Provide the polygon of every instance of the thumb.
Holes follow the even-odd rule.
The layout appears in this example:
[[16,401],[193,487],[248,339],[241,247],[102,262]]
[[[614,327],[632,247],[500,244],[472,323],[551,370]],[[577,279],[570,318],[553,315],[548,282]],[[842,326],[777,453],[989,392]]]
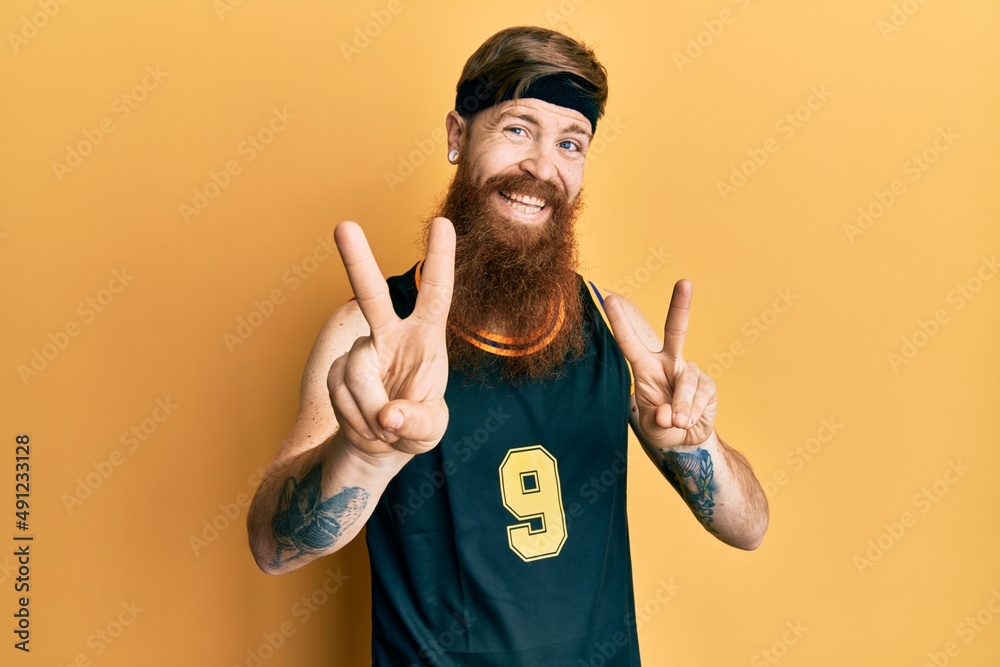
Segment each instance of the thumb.
[[443,435],[448,421],[447,408],[442,398],[438,403],[430,405],[398,398],[386,404],[379,413],[378,418],[380,425],[389,432],[398,436],[402,440],[410,441],[427,445],[419,450],[428,449],[436,445]]

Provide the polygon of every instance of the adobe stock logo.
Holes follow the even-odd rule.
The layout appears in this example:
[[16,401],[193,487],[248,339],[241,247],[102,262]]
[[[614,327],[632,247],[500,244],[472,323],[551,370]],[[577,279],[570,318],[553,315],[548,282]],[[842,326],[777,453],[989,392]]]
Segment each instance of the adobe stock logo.
[[903,0],[902,3],[894,4],[888,18],[889,19],[881,18],[876,22],[876,26],[882,36],[883,40],[888,41],[891,35],[897,32],[908,23],[911,18],[915,15],[928,0]]
[[213,0],[212,6],[215,10],[220,22],[224,21],[226,14],[236,11],[237,8],[243,4],[244,0]]
[[919,511],[919,515],[909,511],[902,512],[897,521],[882,524],[885,530],[875,538],[868,541],[865,553],[853,555],[852,561],[860,575],[864,577],[865,571],[884,558],[886,554],[916,526],[921,515],[929,513],[955,485],[972,469],[958,459],[948,461],[948,467],[940,477],[930,484],[926,485],[913,495],[911,501],[912,506]]
[[759,146],[746,149],[747,158],[731,165],[729,179],[716,181],[716,187],[722,201],[726,201],[741,188],[769,161],[770,156],[778,152],[781,147],[781,140],[788,141],[813,118],[815,113],[822,109],[833,95],[824,84],[811,86],[809,95],[804,102],[793,110],[784,114],[774,125],[774,130],[781,136],[780,140],[772,136],[767,137]]
[[[109,116],[104,116],[97,124],[97,128],[86,128],[81,131],[83,138],[72,145],[66,144],[63,162],[53,161],[52,167],[58,182],[62,182],[66,176],[83,164],[84,159],[93,154],[95,150],[117,127],[115,121]],[[120,121],[125,121],[138,106],[146,100],[150,92],[158,88],[169,74],[161,69],[160,65],[146,67],[142,81],[117,97],[110,105],[110,112]]]
[[[32,349],[30,359],[27,364],[19,364],[16,371],[26,387],[32,378],[39,376],[69,345],[73,339],[82,333],[83,327],[74,319],[70,319],[57,331],[47,333],[48,340],[40,346]],[[83,324],[90,324],[116,299],[136,277],[123,268],[112,270],[112,277],[107,286],[78,304],[75,312],[83,318]]]
[[[834,416],[820,419],[820,425],[814,436],[807,439],[803,443],[788,451],[784,458],[785,463],[796,472],[800,471],[814,458],[821,452],[825,445],[829,444],[839,432],[843,429],[844,425],[838,422]],[[777,496],[781,488],[787,485],[790,481],[790,475],[783,468],[779,468],[772,474],[771,478],[762,481],[762,487],[769,500]]]
[[38,0],[37,4],[41,11],[37,11],[30,15],[22,16],[20,31],[16,33],[12,31],[8,32],[8,39],[15,54],[30,40],[37,36],[40,30],[47,26],[50,20],[60,12],[62,6],[68,4],[71,0]]
[[[727,26],[734,24],[738,16],[730,9],[722,9],[717,18],[707,19],[702,21],[703,30],[688,36],[683,52],[675,50],[672,55],[673,60],[679,72],[683,72],[685,68],[693,65],[696,60],[721,37]],[[751,0],[731,0],[742,11],[747,9],[751,3]]]
[[671,253],[665,252],[662,245],[657,248],[650,246],[644,261],[637,266],[631,273],[626,274],[612,286],[614,291],[630,299],[642,286],[651,280],[653,274],[663,268],[667,260],[671,257]]
[[786,621],[785,630],[779,639],[773,642],[770,647],[760,651],[751,658],[751,667],[765,667],[776,664],[788,654],[790,648],[797,644],[809,629],[798,620],[794,622]]
[[547,9],[543,14],[548,27],[563,32],[572,31],[573,27],[567,20],[588,0],[561,0],[557,7]]
[[206,181],[200,186],[193,188],[190,204],[186,202],[179,203],[178,210],[185,224],[190,224],[192,218],[199,215],[233,182],[234,178],[243,173],[243,167],[252,163],[267,149],[279,134],[289,127],[290,121],[296,119],[296,114],[290,113],[285,106],[280,109],[273,107],[271,116],[267,123],[254,133],[246,136],[236,148],[237,154],[243,157],[243,162],[231,158],[219,171],[210,170]]
[[[289,611],[300,622],[298,627],[290,620],[283,621],[272,631],[260,634],[263,642],[247,648],[245,653],[246,659],[240,663],[236,663],[233,667],[263,667],[264,663],[272,659],[284,645],[288,639],[295,635],[299,627],[307,623],[336,594],[342,589],[351,578],[338,567],[336,572],[328,568],[326,572],[326,577],[321,585],[292,605]],[[290,664],[282,661],[279,665]]]
[[741,339],[733,340],[722,353],[717,352],[713,353],[713,362],[705,368],[705,372],[714,380],[718,380],[726,371],[733,367],[737,358],[746,353],[751,344],[756,342],[779,320],[781,315],[787,312],[795,302],[799,300],[800,296],[792,292],[791,287],[776,291],[776,296],[771,306],[765,308],[758,314],[752,317],[741,326],[740,332],[746,339],[746,343]]
[[390,0],[384,9],[370,11],[372,19],[361,25],[355,26],[353,39],[351,43],[341,42],[340,47],[342,53],[348,63],[363,50],[370,46],[373,40],[379,37],[384,29],[386,29],[403,10],[400,0]]
[[928,319],[917,319],[917,326],[910,334],[902,336],[899,348],[888,352],[887,359],[893,372],[899,372],[900,368],[908,364],[940,333],[944,326],[952,321],[952,316],[966,307],[1000,271],[1000,266],[994,253],[991,257],[982,256],[979,265],[975,271],[963,281],[955,285],[945,296],[945,302],[952,306],[951,311],[943,307],[937,308]]
[[[225,331],[222,335],[223,341],[230,353],[234,353],[238,346],[242,345],[274,315],[279,307],[286,303],[288,294],[280,288],[273,288],[267,296],[262,299],[254,299],[252,309],[244,315],[240,315],[235,319],[236,325],[232,331]],[[289,286],[288,293],[293,293],[300,289],[304,283],[321,268],[324,262],[337,254],[332,231],[324,236],[318,236],[312,251],[282,273],[281,283]]]
[[[875,189],[872,194],[872,199],[862,206],[858,206],[855,223],[844,223],[842,227],[849,243],[853,244],[856,238],[867,232],[876,222],[882,218],[907,191],[907,183],[901,178],[896,178],[883,190]],[[936,135],[931,144],[918,153],[913,154],[902,164],[901,172],[911,182],[916,182],[954,145],[956,140],[962,137],[949,126],[948,128],[938,127]]]
[[415,173],[417,169],[426,162],[439,145],[444,145],[448,139],[444,128],[433,129],[429,136],[413,140],[414,149],[409,151],[404,157],[402,153],[398,155],[398,164],[395,171],[384,170],[384,177],[390,192],[394,192],[398,186]]
[[63,492],[61,499],[68,513],[71,514],[99,490],[125,462],[128,454],[133,454],[169,419],[180,406],[167,397],[155,399],[155,407],[140,421],[132,425],[130,429],[121,433],[120,439],[123,449],[112,449],[105,458],[91,463],[92,470],[75,478],[76,484],[71,493]]
[[[991,596],[974,614],[970,613],[964,619],[956,625],[954,633],[963,640],[966,645],[972,643],[980,633],[984,631],[996,617],[1000,615],[1000,591],[995,587],[990,591]],[[943,645],[941,650],[927,653],[928,660],[921,667],[945,667],[951,662],[951,658],[958,656],[961,651],[961,647],[957,640],[949,640]]]

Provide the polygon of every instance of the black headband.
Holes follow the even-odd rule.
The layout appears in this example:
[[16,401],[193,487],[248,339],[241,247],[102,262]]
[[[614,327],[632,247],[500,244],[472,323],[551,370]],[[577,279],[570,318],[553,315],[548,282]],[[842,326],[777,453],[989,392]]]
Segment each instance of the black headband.
[[[557,73],[540,77],[531,83],[520,97],[537,99],[578,111],[591,122],[592,132],[596,132],[598,109],[596,102],[579,87],[586,89],[592,88],[583,78],[567,73]],[[466,117],[505,101],[513,99],[515,86],[510,86],[501,97],[497,97],[498,85],[481,76],[479,79],[467,81],[460,86],[457,92],[455,108],[462,116]]]

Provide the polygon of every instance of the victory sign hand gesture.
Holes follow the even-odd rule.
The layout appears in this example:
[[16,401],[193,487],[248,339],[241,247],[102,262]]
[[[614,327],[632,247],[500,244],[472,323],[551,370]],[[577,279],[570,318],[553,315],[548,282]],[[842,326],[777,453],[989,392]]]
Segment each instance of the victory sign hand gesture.
[[360,227],[351,221],[337,225],[334,236],[357,302],[370,330],[369,335],[358,338],[350,350],[333,362],[328,375],[328,385],[336,419],[351,444],[363,452],[375,456],[401,452],[414,454],[429,450],[438,444],[448,424],[448,411],[444,398],[448,374],[446,327],[454,283],[455,233],[451,221],[437,217],[430,226],[427,254],[422,267],[420,288],[414,310],[408,318],[400,319],[395,313],[386,283]]
[[717,406],[717,395],[715,382],[692,362],[683,359],[682,350],[687,331],[693,286],[685,279],[675,284],[666,319],[662,349],[652,352],[639,336],[620,299],[610,294],[605,301],[605,307],[617,343],[631,366],[634,378],[634,397],[641,429],[649,443],[659,448],[668,449],[699,445],[705,442],[713,432]]

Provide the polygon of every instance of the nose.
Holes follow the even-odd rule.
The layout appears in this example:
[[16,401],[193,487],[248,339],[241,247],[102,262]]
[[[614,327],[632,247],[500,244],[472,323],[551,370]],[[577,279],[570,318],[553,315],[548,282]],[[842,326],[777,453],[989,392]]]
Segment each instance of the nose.
[[520,167],[523,171],[532,175],[538,180],[556,182],[556,170],[553,153],[554,149],[550,147],[548,148],[540,144],[536,144],[525,158],[520,162]]

